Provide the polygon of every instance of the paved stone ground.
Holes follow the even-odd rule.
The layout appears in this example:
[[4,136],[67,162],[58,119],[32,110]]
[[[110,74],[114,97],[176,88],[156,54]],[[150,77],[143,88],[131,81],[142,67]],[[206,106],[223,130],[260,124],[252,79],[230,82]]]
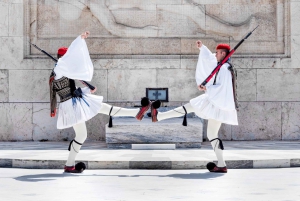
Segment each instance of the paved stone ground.
[[[223,141],[226,150],[300,150],[300,141]],[[13,142],[6,142],[0,141],[0,150],[66,150],[70,142],[61,142],[63,141],[57,142],[50,141],[42,142],[35,141]],[[85,142],[83,146],[82,145],[82,150],[115,150],[113,149],[107,148],[106,143],[102,141],[95,141],[91,142]],[[199,149],[189,149],[192,150],[210,150],[212,149],[209,142],[202,142],[202,147]],[[177,150],[183,150],[182,148]],[[122,149],[117,149],[120,150]]]
[[[84,161],[87,165],[88,169],[205,169],[207,162],[215,161],[216,158],[209,143],[205,141],[201,149],[187,149],[165,150],[140,150],[118,149],[108,149],[105,143],[97,142],[88,142],[84,144],[81,152],[77,155],[77,161]],[[226,141],[225,144],[224,156],[226,160],[228,168],[232,169],[243,168],[271,168],[294,167],[300,167],[300,141]],[[67,149],[69,142],[0,142],[0,167],[26,168],[45,169],[60,169],[64,166],[68,153]]]
[[209,173],[205,170],[87,170],[80,175],[64,173],[60,170],[53,170],[5,168],[0,168],[0,196],[2,201],[79,201],[87,200],[92,201],[154,201],[159,200],[163,201],[178,200],[186,201],[205,200],[234,201],[300,201],[300,168],[255,169],[232,169],[226,174]]

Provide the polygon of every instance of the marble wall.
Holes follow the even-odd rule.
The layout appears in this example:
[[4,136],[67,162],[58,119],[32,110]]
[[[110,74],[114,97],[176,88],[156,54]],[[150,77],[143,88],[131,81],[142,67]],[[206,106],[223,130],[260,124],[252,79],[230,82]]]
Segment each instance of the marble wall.
[[[91,36],[86,40],[95,68],[94,77],[92,83],[98,87],[96,94],[104,96],[104,101],[116,105],[130,107],[137,105],[140,97],[145,96],[145,87],[169,87],[169,106],[178,106],[201,94],[197,89],[194,77],[198,51],[194,42],[200,38],[213,52],[217,43],[229,43],[232,47],[252,29],[259,24],[258,29],[239,48],[231,60],[238,72],[238,92],[241,108],[238,113],[239,126],[223,125],[220,134],[223,139],[232,140],[300,140],[300,134],[300,44],[300,29],[298,25],[300,18],[300,0],[219,0],[215,1],[201,0],[144,0],[140,1],[132,0],[66,0],[62,1],[48,0],[0,0],[0,112],[0,140],[68,140],[74,137],[73,129],[56,130],[56,118],[49,117],[49,99],[48,78],[54,63],[40,52],[30,46],[29,41],[36,44],[54,56],[58,47],[68,46],[76,36],[86,30],[91,31]],[[89,140],[103,140],[105,136],[104,125],[109,121],[106,115],[99,115],[87,123]]]

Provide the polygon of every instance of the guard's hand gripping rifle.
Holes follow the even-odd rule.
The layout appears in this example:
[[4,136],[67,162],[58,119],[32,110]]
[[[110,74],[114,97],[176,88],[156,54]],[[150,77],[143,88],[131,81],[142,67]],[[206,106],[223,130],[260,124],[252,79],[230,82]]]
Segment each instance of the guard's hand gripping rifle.
[[[36,45],[30,42],[29,41],[30,44],[43,53],[49,57],[54,61],[57,62],[58,60],[45,51],[40,48]],[[92,90],[96,89],[95,88],[95,87],[88,83],[88,82],[80,80],[81,82],[87,86]]]
[[208,77],[204,80],[200,86],[205,86],[210,80],[218,71],[224,63],[226,63],[231,56],[236,50],[252,33],[259,25],[257,27],[253,29],[254,30],[250,32],[237,44],[228,54],[215,68]]

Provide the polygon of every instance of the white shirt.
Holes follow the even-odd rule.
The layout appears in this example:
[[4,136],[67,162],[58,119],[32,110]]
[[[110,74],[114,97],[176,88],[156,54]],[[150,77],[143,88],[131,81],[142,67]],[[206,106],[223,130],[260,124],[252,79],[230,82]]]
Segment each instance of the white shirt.
[[[234,98],[233,94],[232,83],[232,76],[230,71],[228,70],[229,64],[225,63],[221,67],[217,76],[216,83],[214,86],[213,84],[215,76],[206,84],[206,93],[209,99],[214,105],[223,110],[235,110]],[[200,49],[199,57],[197,65],[196,74],[196,81],[198,86],[210,75],[213,70],[217,65],[217,60],[214,54],[203,44]]]

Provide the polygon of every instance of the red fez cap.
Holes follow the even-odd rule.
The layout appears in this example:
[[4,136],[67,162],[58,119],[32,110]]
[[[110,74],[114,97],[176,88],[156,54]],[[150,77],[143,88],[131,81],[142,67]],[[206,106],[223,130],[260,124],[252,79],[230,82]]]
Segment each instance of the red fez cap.
[[66,47],[60,47],[57,52],[58,55],[62,56],[67,52],[68,48]]
[[216,50],[221,49],[228,49],[226,50],[230,51],[230,45],[226,44],[218,44],[216,48]]

